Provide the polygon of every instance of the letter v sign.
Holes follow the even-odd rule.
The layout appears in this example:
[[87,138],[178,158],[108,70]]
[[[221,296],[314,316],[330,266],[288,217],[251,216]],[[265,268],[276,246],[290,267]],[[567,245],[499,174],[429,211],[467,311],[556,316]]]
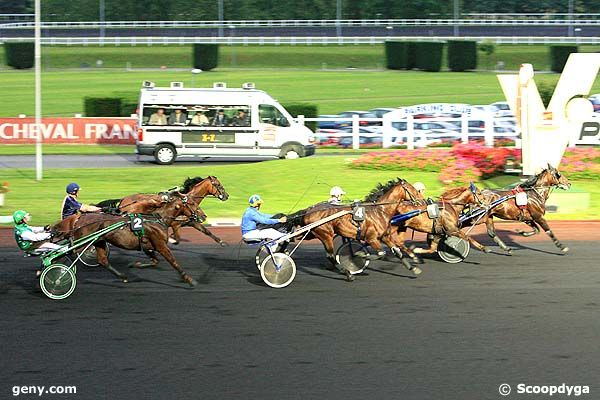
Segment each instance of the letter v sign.
[[523,175],[531,175],[548,164],[558,168],[565,150],[570,140],[578,135],[582,120],[591,115],[593,109],[591,103],[581,96],[588,96],[600,68],[600,54],[594,53],[572,53],[569,57],[558,82],[547,110],[545,109],[533,78],[533,70],[530,64],[523,64],[518,75],[497,75],[499,81],[510,107],[515,113],[521,133],[522,144]]

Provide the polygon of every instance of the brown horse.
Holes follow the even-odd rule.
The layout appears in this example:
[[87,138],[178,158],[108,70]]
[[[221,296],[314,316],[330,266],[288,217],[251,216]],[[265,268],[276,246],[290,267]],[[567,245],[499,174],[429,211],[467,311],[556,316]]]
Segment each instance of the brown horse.
[[[546,209],[545,204],[553,188],[557,187],[566,191],[571,185],[568,179],[555,168],[548,164],[547,168],[512,190],[485,190],[482,192],[484,199],[488,204],[508,196],[509,198],[505,201],[501,202],[490,210],[486,218],[490,220],[490,225],[485,221],[488,228],[488,234],[490,234],[490,226],[494,229],[491,221],[494,216],[504,220],[512,220],[524,222],[532,228],[532,231],[518,231],[521,235],[526,236],[534,235],[540,232],[539,226],[543,229],[557,247],[564,253],[568,252],[569,248],[564,246],[555,236],[544,217]],[[516,197],[518,192],[526,193],[526,205],[518,206]]]
[[[396,208],[397,215],[411,215],[413,212],[415,215],[407,219],[397,223],[397,228],[395,232],[397,236],[394,240],[403,252],[407,253],[414,262],[422,262],[415,254],[430,254],[436,252],[440,241],[445,236],[455,236],[472,243],[476,249],[486,252],[490,252],[486,247],[468,237],[465,233],[460,230],[459,214],[455,207],[443,201],[438,203],[439,215],[436,217],[430,217],[427,211],[428,204],[413,204],[406,202],[400,203]],[[412,251],[404,244],[405,240],[405,233],[408,228],[432,235],[431,245],[429,249],[416,248]],[[463,188],[463,198],[465,202],[474,202],[475,193],[468,188]]]
[[[226,201],[230,197],[217,178],[213,176],[205,178],[198,177],[186,179],[181,188],[177,188],[174,192],[182,192],[187,196],[189,205],[194,208],[197,208],[203,199],[209,195],[217,198],[222,201]],[[173,191],[168,193],[158,194],[134,194],[123,198],[119,200],[106,200],[96,205],[100,207],[110,207],[117,208],[119,212],[136,213],[153,213],[157,209],[165,205]],[[177,245],[180,240],[180,235],[179,231],[182,226],[191,226],[210,237],[222,246],[226,243],[207,229],[200,221],[190,219],[183,223],[174,219],[170,226],[173,230],[172,240],[169,241]]]
[[[337,265],[335,258],[333,239],[336,234],[345,237],[364,241],[377,251],[376,258],[382,258],[385,254],[381,242],[385,243],[389,248],[394,248],[395,244],[392,240],[393,236],[389,234],[390,219],[396,212],[396,208],[399,203],[406,200],[413,202],[422,201],[422,197],[412,185],[403,179],[397,179],[388,182],[384,185],[379,185],[359,204],[365,207],[365,220],[361,223],[354,223],[352,215],[348,214],[316,227],[312,231],[312,235],[321,241],[326,251],[328,260],[335,266]],[[345,209],[351,209],[353,206],[336,206],[325,203],[321,203],[311,207],[297,212],[288,216],[288,224],[295,226],[302,226],[310,224]],[[409,263],[404,265],[417,274],[421,272],[419,268],[414,267]],[[348,280],[354,280],[349,270],[340,271],[345,274]]]
[[[134,233],[129,225],[106,234],[93,244],[96,250],[98,262],[104,267],[123,281],[127,283],[127,276],[113,268],[110,264],[107,255],[107,242],[117,247],[130,250],[142,250],[153,259],[153,265],[158,262],[155,252],[160,253],[180,274],[183,280],[192,286],[196,286],[196,281],[180,267],[167,244],[168,240],[167,228],[175,219],[184,222],[189,218],[202,219],[206,217],[203,213],[198,217],[198,210],[194,210],[187,202],[184,197],[175,196],[166,206],[158,208],[156,214],[143,216],[144,235],[140,237]],[[67,218],[53,226],[53,231],[58,232],[63,238],[69,237],[75,240],[98,231],[118,222],[125,222],[131,226],[131,221],[128,215],[115,215],[99,213],[86,213]]]

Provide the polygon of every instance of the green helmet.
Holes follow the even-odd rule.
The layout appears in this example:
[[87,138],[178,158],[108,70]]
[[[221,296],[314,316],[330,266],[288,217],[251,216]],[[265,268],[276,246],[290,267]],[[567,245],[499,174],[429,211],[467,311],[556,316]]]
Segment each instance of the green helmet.
[[22,210],[18,210],[13,213],[13,220],[15,224],[19,224],[23,222],[23,220],[28,213],[26,211]]

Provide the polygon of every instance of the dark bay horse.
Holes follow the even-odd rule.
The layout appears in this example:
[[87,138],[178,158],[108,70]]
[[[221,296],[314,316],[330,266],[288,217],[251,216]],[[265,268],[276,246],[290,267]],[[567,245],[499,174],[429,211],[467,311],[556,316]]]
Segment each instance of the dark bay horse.
[[[180,192],[186,195],[188,199],[188,203],[192,207],[198,207],[204,198],[208,196],[213,196],[222,201],[226,201],[229,195],[217,178],[213,176],[204,178],[200,177],[188,178],[184,181],[183,185],[175,190],[164,194],[134,194],[120,199],[106,200],[96,205],[100,207],[109,207],[116,208],[120,212],[148,214],[165,205],[170,195],[174,192]],[[191,226],[210,237],[221,245],[226,245],[221,239],[208,230],[200,221],[189,219],[184,222],[175,220],[169,225],[173,230],[173,237],[171,241],[175,244],[178,244],[180,240],[180,235],[179,231],[182,226]]]
[[143,216],[144,235],[140,237],[134,233],[130,226],[131,222],[129,215],[118,215],[99,213],[86,213],[69,217],[53,226],[53,231],[58,232],[61,238],[71,238],[75,240],[98,231],[115,223],[123,221],[129,224],[106,234],[93,244],[96,250],[98,262],[104,267],[123,281],[127,283],[127,276],[113,268],[108,260],[106,242],[118,247],[129,250],[142,250],[153,260],[153,264],[157,264],[156,252],[160,253],[180,274],[184,282],[192,286],[196,286],[196,281],[181,268],[167,245],[168,241],[167,228],[173,220],[179,220],[183,222],[187,219],[192,218],[200,220],[206,218],[205,214],[197,215],[200,210],[195,210],[181,197],[175,196],[166,206],[158,208],[156,214]]
[[[396,210],[399,215],[418,212],[418,214],[398,223],[395,233],[398,236],[394,240],[403,252],[407,253],[414,262],[422,262],[415,254],[430,254],[436,252],[440,241],[445,236],[455,236],[470,242],[476,249],[486,252],[490,252],[487,248],[471,238],[460,230],[459,213],[454,206],[444,201],[437,203],[439,211],[439,215],[435,218],[430,218],[427,211],[428,204],[416,204],[408,202],[403,202],[397,205]],[[429,249],[417,248],[411,250],[405,244],[405,233],[408,228],[424,233],[431,234],[432,240]],[[457,197],[463,199],[464,202],[475,202],[476,193],[469,188],[462,188],[462,193]]]
[[[486,202],[490,203],[506,196],[510,198],[491,209],[487,216],[490,221],[494,216],[504,220],[511,220],[524,222],[533,229],[530,231],[517,231],[524,236],[530,236],[540,233],[540,226],[551,239],[556,246],[564,253],[568,252],[569,248],[564,246],[554,235],[548,223],[544,217],[546,209],[545,204],[553,188],[557,187],[564,190],[569,189],[571,185],[568,179],[549,163],[548,166],[538,174],[532,177],[525,182],[520,184],[514,190],[485,190],[481,192]],[[522,206],[517,205],[516,193],[521,192],[526,193],[526,205]]]
[[[345,237],[364,241],[378,252],[376,257],[381,259],[385,254],[381,242],[392,248],[396,247],[389,232],[390,222],[391,217],[396,214],[396,208],[399,203],[406,200],[413,201],[422,201],[422,197],[412,185],[403,179],[396,179],[388,182],[384,185],[379,185],[359,204],[365,207],[365,220],[359,224],[354,222],[351,215],[345,215],[314,228],[311,232],[313,236],[321,241],[327,253],[327,257],[332,264],[336,265],[333,240],[336,234]],[[351,209],[351,206],[338,206],[324,203],[319,204],[297,212],[288,216],[288,226],[305,226],[345,209]],[[421,273],[420,269],[414,267],[409,263],[404,265],[416,274]],[[347,270],[342,270],[349,281],[353,279],[351,273]]]

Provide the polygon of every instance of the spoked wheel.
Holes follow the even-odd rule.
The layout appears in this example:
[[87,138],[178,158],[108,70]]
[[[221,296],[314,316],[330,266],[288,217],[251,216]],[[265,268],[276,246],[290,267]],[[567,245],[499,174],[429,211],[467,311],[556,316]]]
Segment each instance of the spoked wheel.
[[[86,250],[83,253],[80,258],[81,263],[89,267],[96,267],[100,265],[100,264],[97,259],[97,254],[95,246],[91,246]],[[110,247],[106,244],[106,254],[108,258],[110,251]]]
[[369,254],[367,248],[359,242],[351,240],[343,244],[337,249],[335,257],[337,262],[341,268],[346,270],[353,274],[358,274],[364,271],[370,263],[370,259],[366,258]]
[[335,235],[333,239],[333,247],[335,251],[335,254],[337,254],[337,250],[344,244],[346,243],[346,239],[340,235]]
[[285,287],[291,283],[295,277],[296,273],[296,267],[295,263],[291,257],[284,253],[275,253],[272,255],[268,255],[263,261],[260,268],[262,280],[269,286],[275,288],[281,288]]
[[76,276],[72,269],[62,264],[52,264],[43,270],[40,276],[40,286],[44,294],[51,299],[60,300],[64,299],[71,295],[75,289],[76,285]]
[[461,262],[468,256],[470,249],[470,243],[467,241],[455,236],[448,236],[440,241],[437,252],[442,260],[448,263],[457,263]]
[[262,245],[261,245],[258,250],[255,257],[255,261],[256,265],[259,270],[261,269],[262,262],[264,261],[266,257],[270,255],[269,251],[267,250],[266,246]]

